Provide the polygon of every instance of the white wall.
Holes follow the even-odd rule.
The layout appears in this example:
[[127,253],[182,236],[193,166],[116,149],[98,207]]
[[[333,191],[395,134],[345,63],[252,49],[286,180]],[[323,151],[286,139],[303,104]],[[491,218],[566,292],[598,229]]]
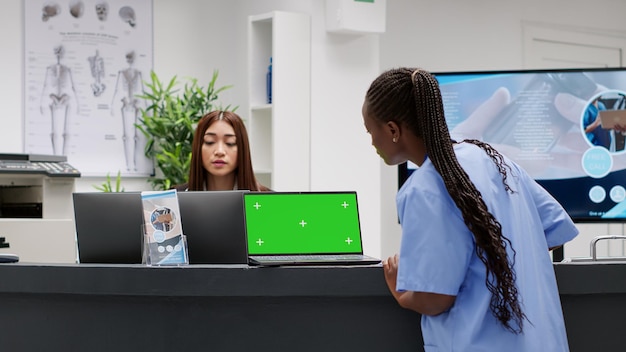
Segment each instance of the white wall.
[[380,160],[372,146],[363,124],[361,109],[366,90],[373,79],[379,72],[379,35],[361,35],[326,33],[325,27],[324,1],[314,0],[312,16],[312,84],[311,115],[311,186],[313,190],[357,190],[363,236],[364,250],[368,255],[381,256],[380,218],[381,207],[380,186]]
[[23,152],[22,98],[23,94],[22,72],[23,62],[23,22],[21,16],[23,12],[21,0],[10,0],[3,3],[4,10],[0,14],[0,30],[3,34],[0,38],[0,48],[2,48],[2,65],[0,65],[0,75],[3,79],[3,83],[0,87],[0,104],[3,108],[0,117],[0,153],[19,153]]
[[621,0],[598,0],[593,2],[580,0],[533,0],[517,1],[475,0],[471,1],[455,0],[430,1],[425,0],[389,0],[387,4],[387,32],[381,36],[381,69],[399,66],[419,66],[432,71],[490,70],[505,69],[523,69],[522,23],[524,21],[566,26],[573,26],[626,33],[626,22],[622,19],[626,9],[626,2]]

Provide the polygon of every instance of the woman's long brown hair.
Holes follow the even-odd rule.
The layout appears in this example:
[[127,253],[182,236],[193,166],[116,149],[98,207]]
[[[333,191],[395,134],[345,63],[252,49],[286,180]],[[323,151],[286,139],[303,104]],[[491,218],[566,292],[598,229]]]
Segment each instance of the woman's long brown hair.
[[[476,253],[486,268],[486,285],[491,294],[490,310],[504,327],[513,332],[520,334],[523,330],[523,321],[526,317],[521,308],[515,281],[515,273],[513,267],[515,250],[510,261],[507,255],[507,248],[512,243],[503,235],[501,225],[488,209],[480,193],[458,161],[455,154],[445,119],[441,94],[437,80],[427,71],[415,68],[400,68],[385,71],[372,83],[367,92],[366,99],[369,110],[375,118],[381,121],[394,121],[400,125],[406,126],[418,137],[422,138],[429,158],[442,178],[449,194],[461,212],[465,223],[474,236],[476,244]],[[494,162],[502,176],[503,183],[507,191],[514,192],[507,183],[507,166],[504,162],[502,155],[488,144],[477,140],[463,140],[483,148]]]

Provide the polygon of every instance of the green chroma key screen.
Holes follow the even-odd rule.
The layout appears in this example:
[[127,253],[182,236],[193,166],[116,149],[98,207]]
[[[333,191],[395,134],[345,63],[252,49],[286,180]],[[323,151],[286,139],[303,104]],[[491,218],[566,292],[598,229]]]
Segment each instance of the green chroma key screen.
[[244,195],[246,223],[248,242],[248,250],[250,255],[268,254],[303,254],[362,253],[361,241],[356,192],[334,193],[248,193]]

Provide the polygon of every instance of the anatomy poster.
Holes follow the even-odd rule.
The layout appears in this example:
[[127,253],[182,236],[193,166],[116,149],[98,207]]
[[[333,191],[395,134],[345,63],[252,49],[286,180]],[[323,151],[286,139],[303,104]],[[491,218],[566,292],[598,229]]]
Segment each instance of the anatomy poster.
[[146,102],[136,96],[142,93],[153,66],[152,0],[24,0],[25,27],[24,60],[25,94],[24,149],[27,154],[65,155],[69,163],[86,176],[116,175],[120,171],[122,176],[153,174],[153,164],[144,154],[145,138],[134,124],[140,123],[141,109],[147,107]]

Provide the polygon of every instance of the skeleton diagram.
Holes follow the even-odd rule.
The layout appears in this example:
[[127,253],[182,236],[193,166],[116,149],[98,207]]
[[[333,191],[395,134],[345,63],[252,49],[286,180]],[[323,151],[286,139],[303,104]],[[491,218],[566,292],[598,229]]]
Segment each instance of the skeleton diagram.
[[91,85],[92,91],[94,96],[99,96],[105,91],[106,85],[102,82],[105,72],[104,62],[103,58],[99,55],[99,51],[97,49],[95,55],[88,57],[89,64],[90,66],[91,74],[95,81]]
[[57,63],[47,67],[41,99],[40,106],[40,110],[43,115],[46,110],[45,105],[47,101],[51,119],[51,137],[53,154],[58,155],[67,155],[67,150],[69,134],[67,128],[68,116],[73,99],[78,114],[78,100],[72,77],[70,68],[60,63],[64,54],[64,50],[63,46],[58,46],[54,48],[54,53],[57,58]]
[[[111,114],[114,114],[116,103],[120,100],[122,104],[121,109],[123,128],[123,139],[127,170],[137,170],[136,165],[136,155],[139,151],[138,148],[139,132],[135,125],[137,123],[141,113],[141,105],[142,101],[135,96],[143,92],[143,81],[141,72],[133,67],[136,52],[132,51],[126,54],[126,59],[129,65],[126,69],[119,71],[117,78],[116,86],[111,107]],[[124,96],[119,100],[120,94]]]

